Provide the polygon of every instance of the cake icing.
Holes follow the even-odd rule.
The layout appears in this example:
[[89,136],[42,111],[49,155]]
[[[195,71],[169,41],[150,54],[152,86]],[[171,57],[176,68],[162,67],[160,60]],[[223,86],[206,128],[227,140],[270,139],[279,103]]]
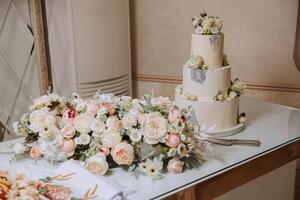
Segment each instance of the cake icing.
[[[244,83],[237,79],[231,81],[231,68],[227,61],[227,57],[223,54],[224,42],[224,35],[221,31],[222,26],[222,22],[219,17],[213,16],[209,16],[205,13],[201,13],[199,17],[193,17],[192,19],[194,27],[194,31],[191,38],[191,57],[185,64],[183,67],[183,83],[176,88],[175,104],[181,108],[191,108],[193,116],[193,120],[197,122],[200,126],[210,127],[214,127],[215,131],[220,131],[231,128],[240,123],[239,106],[239,98],[243,93],[243,89],[246,87]],[[241,116],[243,123],[245,118],[244,112]]]

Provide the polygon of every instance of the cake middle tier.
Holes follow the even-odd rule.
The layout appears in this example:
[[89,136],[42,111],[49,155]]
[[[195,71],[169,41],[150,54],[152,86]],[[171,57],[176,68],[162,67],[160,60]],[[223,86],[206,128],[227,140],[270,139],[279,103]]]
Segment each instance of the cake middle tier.
[[225,92],[230,88],[231,80],[231,67],[229,66],[222,67],[217,69],[211,70],[193,69],[195,68],[190,67],[186,64],[183,68],[183,92],[190,95],[196,95],[198,99],[198,100],[205,101],[209,101],[213,99],[218,93],[220,91]]

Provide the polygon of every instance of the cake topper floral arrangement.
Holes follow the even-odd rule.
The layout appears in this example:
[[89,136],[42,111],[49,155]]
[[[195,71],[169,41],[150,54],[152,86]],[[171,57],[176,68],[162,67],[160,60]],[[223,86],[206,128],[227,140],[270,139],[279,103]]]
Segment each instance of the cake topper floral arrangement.
[[222,24],[222,22],[220,18],[216,16],[209,16],[205,11],[201,13],[200,12],[200,16],[194,16],[192,19],[192,23],[194,27],[194,33],[197,34],[208,35],[212,35],[221,34]]
[[14,123],[14,130],[17,135],[25,137],[24,143],[14,144],[15,155],[13,159],[17,160],[29,157],[33,159],[45,159],[51,162],[59,162],[71,159],[83,161],[87,169],[98,175],[104,175],[111,167],[123,166],[128,169],[156,178],[161,177],[164,171],[179,173],[185,168],[197,167],[209,156],[213,154],[211,146],[197,137],[195,127],[189,120],[189,110],[179,110],[167,97],[157,97],[145,96],[140,99],[133,99],[126,96],[118,97],[111,94],[102,94],[98,93],[91,99],[82,99],[75,93],[70,97],[64,97],[53,94],[49,94],[36,99],[29,112],[23,115],[20,121]]

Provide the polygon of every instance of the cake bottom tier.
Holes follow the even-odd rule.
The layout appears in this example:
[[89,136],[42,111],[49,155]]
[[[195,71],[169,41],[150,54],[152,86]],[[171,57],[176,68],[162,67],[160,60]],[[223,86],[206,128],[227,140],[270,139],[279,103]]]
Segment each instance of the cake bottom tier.
[[190,105],[192,109],[192,121],[197,122],[200,126],[204,126],[207,128],[215,126],[214,131],[220,131],[226,129],[232,128],[238,124],[239,108],[239,98],[234,98],[236,99],[229,100],[222,102],[217,102],[209,101],[205,102],[197,101],[190,101],[179,95],[175,95],[175,104],[180,108],[188,108]]

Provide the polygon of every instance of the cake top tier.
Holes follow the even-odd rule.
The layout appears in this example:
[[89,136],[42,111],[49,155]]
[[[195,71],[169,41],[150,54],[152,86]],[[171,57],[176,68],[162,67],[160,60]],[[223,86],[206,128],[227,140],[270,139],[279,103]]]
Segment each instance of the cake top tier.
[[216,16],[209,16],[205,11],[201,13],[200,12],[200,16],[195,16],[192,18],[192,22],[194,27],[194,31],[192,31],[196,34],[205,35],[213,35],[222,34],[221,32],[222,26],[222,22],[220,18]]

